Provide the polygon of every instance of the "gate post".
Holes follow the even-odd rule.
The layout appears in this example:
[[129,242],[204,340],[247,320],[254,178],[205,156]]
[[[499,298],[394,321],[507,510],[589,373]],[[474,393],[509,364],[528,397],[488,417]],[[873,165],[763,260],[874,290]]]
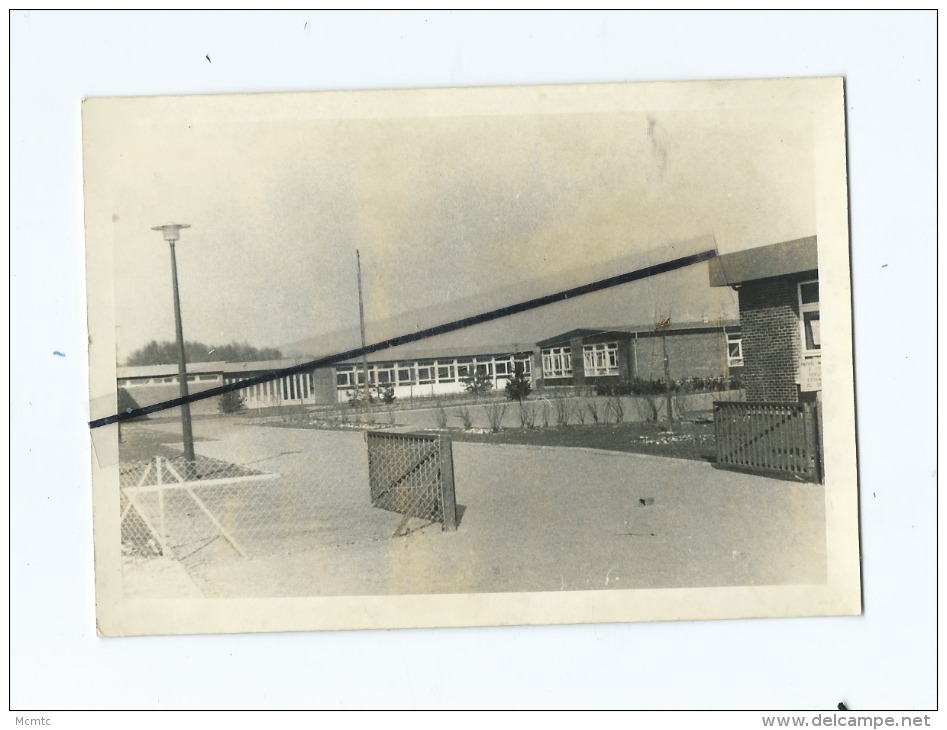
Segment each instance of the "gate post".
[[821,471],[819,441],[817,430],[816,413],[811,403],[803,403],[802,411],[805,445],[807,456],[807,474],[812,482],[821,483],[822,479]]
[[451,532],[457,530],[456,504],[452,452],[452,443],[450,438],[443,435],[438,436],[439,444],[439,455],[441,480],[440,481],[442,510],[444,530]]

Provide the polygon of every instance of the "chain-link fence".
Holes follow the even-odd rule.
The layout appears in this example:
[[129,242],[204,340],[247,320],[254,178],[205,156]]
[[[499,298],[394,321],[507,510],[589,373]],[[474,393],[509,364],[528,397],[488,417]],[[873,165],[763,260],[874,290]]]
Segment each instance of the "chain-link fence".
[[[269,473],[253,468],[256,464],[241,465],[200,455],[192,462],[181,456],[170,458],[157,456],[146,462],[123,462],[120,472],[121,539],[123,555],[144,558],[162,556],[184,560],[212,544],[226,544],[237,556],[248,557],[297,553],[315,549],[392,539],[397,521],[391,511],[454,529],[456,523],[449,441],[436,437],[368,438],[369,482],[327,478],[318,458],[291,458],[281,464],[280,473]],[[445,508],[445,473],[449,482],[449,506]]]
[[372,504],[386,510],[442,523],[447,531],[456,529],[456,509],[454,493],[451,442],[446,437],[406,433],[368,432],[366,436],[368,446],[369,478]]
[[200,456],[191,462],[181,457],[171,459],[158,456],[149,461],[123,464],[120,473],[122,546],[125,554],[147,557],[161,555],[182,559],[212,541],[223,538],[241,557],[248,554],[244,542],[256,532],[275,529],[279,524],[278,500],[274,498],[278,490],[278,475],[265,473],[223,461]]

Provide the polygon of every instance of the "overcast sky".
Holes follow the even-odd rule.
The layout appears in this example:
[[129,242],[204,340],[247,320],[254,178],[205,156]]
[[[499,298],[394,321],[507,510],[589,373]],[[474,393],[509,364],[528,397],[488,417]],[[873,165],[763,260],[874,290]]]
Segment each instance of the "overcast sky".
[[[174,339],[168,247],[151,227],[166,222],[189,223],[177,248],[185,337],[213,344],[239,340],[263,347],[319,342],[318,335],[348,330],[356,347],[358,319],[354,250],[361,250],[369,341],[472,314],[469,306],[498,306],[578,283],[590,272],[615,273],[714,244],[722,253],[815,234],[812,131],[805,110],[775,100],[755,107],[592,113],[321,118],[292,110],[253,118],[239,105],[231,114],[221,101],[213,114],[198,113],[185,98],[160,107],[117,103],[111,174],[115,252],[117,351],[119,361],[148,340]],[[707,287],[706,263],[687,271],[625,286],[574,305],[559,305],[540,316],[476,327],[460,337],[469,343],[530,342],[568,329],[650,322],[657,316],[686,320],[737,316],[734,292]]]

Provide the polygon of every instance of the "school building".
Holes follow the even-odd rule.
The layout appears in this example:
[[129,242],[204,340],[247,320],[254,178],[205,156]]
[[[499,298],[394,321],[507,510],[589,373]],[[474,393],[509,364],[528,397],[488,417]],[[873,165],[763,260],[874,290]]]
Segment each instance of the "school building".
[[709,379],[739,376],[743,366],[741,324],[735,320],[715,323],[705,322],[665,323],[656,327],[652,325],[627,326],[598,329],[577,329],[537,342],[537,386],[551,388],[593,386],[615,386],[630,383],[635,380],[665,380],[665,354],[671,380]]
[[[672,380],[692,378],[706,379],[738,375],[744,363],[739,323],[672,323],[659,331],[647,326],[573,330],[537,343],[532,349],[513,346],[417,350],[415,355],[395,359],[367,358],[367,374],[360,357],[329,368],[315,369],[251,385],[239,391],[248,409],[347,403],[367,384],[373,398],[388,390],[398,401],[462,393],[477,372],[490,384],[492,392],[500,392],[518,369],[539,389],[628,384],[634,379],[663,380],[665,351]],[[117,372],[120,408],[146,406],[179,397],[177,364],[118,367]],[[266,361],[192,363],[187,366],[189,391],[193,394],[223,385],[240,382],[304,364],[313,358],[300,357]],[[190,406],[194,415],[218,413],[218,398],[195,400]],[[170,409],[160,415],[175,416],[178,409]]]
[[742,340],[743,370],[742,379],[747,401],[770,402],[816,401],[821,390],[821,343],[817,238],[813,236],[718,256],[709,261],[710,286],[729,286],[738,293]]

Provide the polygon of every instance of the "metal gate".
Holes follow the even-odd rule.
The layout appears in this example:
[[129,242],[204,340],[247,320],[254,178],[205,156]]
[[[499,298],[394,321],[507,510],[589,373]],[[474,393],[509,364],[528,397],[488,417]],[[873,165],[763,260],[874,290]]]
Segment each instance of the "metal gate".
[[815,482],[822,481],[821,453],[817,404],[807,403],[731,402],[718,401],[713,404],[717,452],[717,465],[728,468],[794,477]]
[[457,526],[451,443],[450,439],[444,436],[408,433],[367,432],[366,437],[368,450],[369,482],[372,505],[389,511],[442,523],[444,530],[453,531]]

